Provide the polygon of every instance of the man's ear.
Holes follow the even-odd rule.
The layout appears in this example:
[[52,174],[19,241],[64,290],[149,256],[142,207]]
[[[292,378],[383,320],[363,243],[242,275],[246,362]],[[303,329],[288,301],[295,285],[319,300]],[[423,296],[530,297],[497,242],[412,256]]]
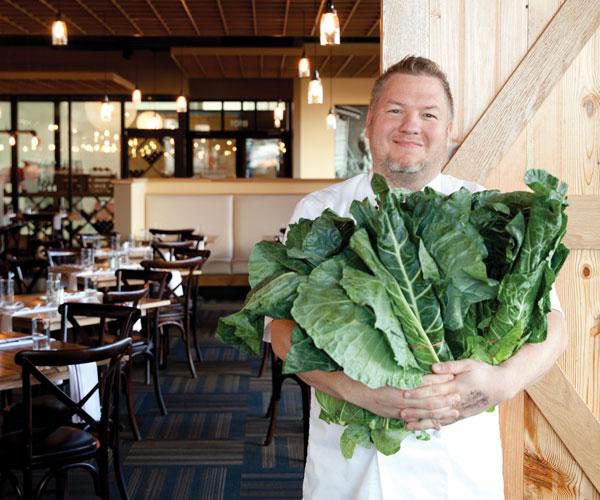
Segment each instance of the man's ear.
[[453,138],[453,125],[452,121],[450,121],[447,127],[447,144],[449,148],[454,142],[455,142]]
[[371,110],[371,106],[369,105],[366,118],[365,125],[365,134],[369,139],[370,135],[370,128],[372,123],[373,115]]

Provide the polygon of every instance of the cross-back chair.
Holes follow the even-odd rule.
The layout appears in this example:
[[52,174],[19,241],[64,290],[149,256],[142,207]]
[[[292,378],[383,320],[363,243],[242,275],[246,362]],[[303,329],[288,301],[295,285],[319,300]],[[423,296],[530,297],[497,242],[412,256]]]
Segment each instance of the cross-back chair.
[[[94,481],[96,494],[106,499],[110,497],[109,468],[109,450],[112,450],[112,459],[119,491],[122,498],[128,499],[121,468],[119,444],[119,398],[120,368],[123,357],[130,351],[131,339],[125,338],[115,343],[94,348],[83,349],[35,351],[20,351],[14,359],[22,368],[22,393],[24,413],[21,430],[3,435],[0,439],[0,471],[3,478],[7,478],[21,499],[41,498],[51,478],[56,477],[58,493],[63,490],[68,471],[78,467],[90,473]],[[98,383],[79,401],[74,401],[66,392],[43,373],[43,367],[78,365],[84,363],[96,363],[102,365]],[[71,416],[75,416],[83,422],[80,426],[66,424],[56,427],[33,427],[32,380],[45,389],[63,405]],[[82,407],[96,391],[100,391],[101,411],[98,422]],[[33,472],[37,469],[48,469],[34,489]],[[23,472],[22,487],[15,473],[16,469]],[[95,458],[97,467],[88,462]]]
[[[194,305],[194,297],[196,293],[198,282],[198,276],[197,272],[205,262],[205,258],[200,256],[173,261],[159,260],[147,260],[140,262],[143,268],[149,270],[178,270],[181,274],[181,283],[175,286],[168,284],[166,294],[172,303],[161,310],[158,321],[158,328],[161,335],[161,358],[163,366],[165,365],[169,346],[168,331],[170,327],[174,327],[180,331],[185,345],[188,364],[193,378],[196,378],[196,371],[192,355],[190,342],[193,342],[198,361],[202,360],[195,333],[195,326],[191,322]],[[181,286],[183,288],[180,295],[176,290]]]

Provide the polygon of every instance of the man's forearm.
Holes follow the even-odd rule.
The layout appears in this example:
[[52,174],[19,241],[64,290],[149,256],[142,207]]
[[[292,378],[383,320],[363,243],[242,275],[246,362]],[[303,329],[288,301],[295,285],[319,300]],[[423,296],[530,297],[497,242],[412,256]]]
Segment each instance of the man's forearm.
[[563,315],[559,311],[553,310],[548,316],[548,329],[546,341],[539,343],[527,343],[514,355],[501,365],[509,378],[508,385],[511,389],[511,397],[515,395],[520,391],[540,380],[551,368],[566,348],[568,340],[565,327]]

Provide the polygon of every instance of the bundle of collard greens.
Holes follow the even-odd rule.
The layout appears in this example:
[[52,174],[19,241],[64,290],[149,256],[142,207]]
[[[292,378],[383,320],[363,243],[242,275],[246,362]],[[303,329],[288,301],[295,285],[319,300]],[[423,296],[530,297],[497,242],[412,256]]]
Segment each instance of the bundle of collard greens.
[[[251,291],[242,310],[220,320],[217,333],[222,340],[247,352],[259,353],[264,316],[296,321],[291,347],[283,369],[287,374],[313,370],[340,371],[374,389],[385,385],[414,389],[436,361],[471,358],[495,364],[505,361],[526,342],[542,342],[547,334],[546,316],[550,309],[549,291],[569,251],[560,241],[566,232],[566,185],[543,170],[528,170],[524,180],[533,192],[501,193],[495,190],[472,193],[462,189],[447,197],[431,189],[413,193],[389,188],[382,176],[374,175],[371,183],[377,199],[377,208],[366,200],[353,202],[350,210],[354,220],[342,217],[327,209],[315,220],[302,219],[289,227],[286,243],[258,242],[249,261]],[[386,455],[398,452],[402,439],[410,433],[401,420],[380,417],[351,404],[317,391],[322,420],[346,426],[340,442],[343,455],[350,459],[357,443],[368,448],[372,445]]]

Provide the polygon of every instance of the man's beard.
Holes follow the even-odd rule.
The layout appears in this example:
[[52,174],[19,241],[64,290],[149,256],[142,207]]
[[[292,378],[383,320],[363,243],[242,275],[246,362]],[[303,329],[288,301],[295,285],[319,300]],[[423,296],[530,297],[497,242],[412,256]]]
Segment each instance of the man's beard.
[[381,167],[385,171],[401,174],[415,174],[420,172],[427,166],[428,162],[423,161],[413,164],[406,166],[402,166],[392,159],[393,158],[388,157],[383,160]]

